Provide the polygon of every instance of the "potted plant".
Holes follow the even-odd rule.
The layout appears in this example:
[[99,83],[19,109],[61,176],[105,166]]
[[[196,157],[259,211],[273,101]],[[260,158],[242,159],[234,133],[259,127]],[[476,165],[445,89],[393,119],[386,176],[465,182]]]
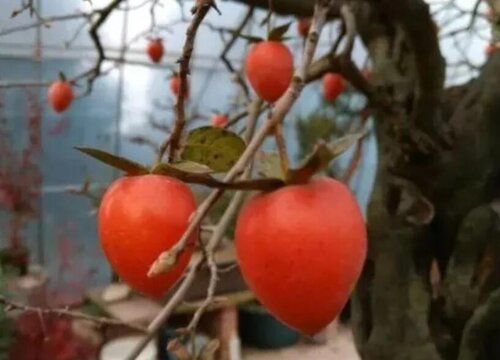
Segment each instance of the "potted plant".
[[243,343],[249,346],[264,349],[275,349],[292,346],[298,342],[300,338],[300,334],[279,321],[273,316],[263,307],[257,303],[253,303],[243,306],[239,310],[239,336]]

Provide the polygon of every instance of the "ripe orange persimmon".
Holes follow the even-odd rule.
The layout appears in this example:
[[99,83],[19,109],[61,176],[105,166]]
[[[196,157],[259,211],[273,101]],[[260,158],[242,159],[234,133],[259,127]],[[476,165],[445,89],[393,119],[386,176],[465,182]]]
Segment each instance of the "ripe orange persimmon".
[[297,23],[297,30],[300,35],[305,38],[308,34],[311,26],[311,19],[309,18],[301,18]]
[[224,127],[228,124],[229,120],[226,114],[222,114],[216,113],[218,114],[214,114],[211,119],[211,125],[215,127]]
[[274,102],[280,98],[285,92],[289,86],[293,77],[294,67],[292,54],[287,46],[281,42],[273,41],[263,41],[252,46],[246,58],[245,65],[246,74],[252,87],[259,97],[268,102]]
[[367,250],[367,236],[364,220],[354,197],[345,185],[335,180],[322,177],[305,184],[288,186],[269,193],[263,193],[252,198],[245,204],[238,218],[236,230],[236,249],[239,265],[245,281],[261,303],[276,317],[290,326],[308,335],[313,335],[322,330],[337,317],[346,303],[362,269]]
[[187,228],[190,217],[196,209],[195,197],[187,185],[177,179],[156,175],[123,177],[115,181],[106,192],[102,200],[98,217],[99,224],[98,228],[101,245],[108,260],[116,273],[133,288],[145,294],[156,298],[160,297],[175,284],[182,275],[189,262],[199,231],[193,233],[189,245],[182,253],[173,269],[167,273],[151,278],[147,276],[149,268],[161,253],[170,249],[177,243]]
[[[180,76],[176,74],[170,79],[170,88],[172,92],[176,97],[179,95],[180,89]],[[186,100],[189,96],[189,82],[187,82],[184,97]]]
[[54,81],[49,88],[48,92],[48,96],[49,102],[54,111],[60,113],[67,109],[71,104],[74,98],[73,90],[71,84],[65,80],[61,79],[60,80]]
[[345,81],[341,75],[334,73],[326,73],[323,78],[323,92],[324,98],[328,101],[332,102],[336,100],[339,95],[344,91],[345,87]]
[[154,39],[151,39],[148,43],[146,50],[146,51],[150,58],[154,63],[159,63],[161,60],[164,54],[164,47],[162,39],[158,38]]

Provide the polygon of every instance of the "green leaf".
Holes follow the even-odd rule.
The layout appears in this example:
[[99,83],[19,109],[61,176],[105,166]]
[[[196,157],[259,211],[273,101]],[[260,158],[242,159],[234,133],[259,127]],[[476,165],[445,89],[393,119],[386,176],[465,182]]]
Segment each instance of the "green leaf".
[[268,36],[268,40],[273,41],[282,41],[285,34],[289,29],[292,23],[293,22],[290,22],[283,25],[277,27],[271,30]]
[[239,181],[228,183],[219,180],[206,173],[194,173],[188,172],[179,168],[174,165],[166,164],[158,164],[151,173],[160,175],[174,177],[184,182],[194,184],[204,185],[213,188],[232,190],[245,190],[250,191],[254,190],[267,191],[271,191],[286,185],[282,179],[262,179]]
[[207,166],[215,172],[227,172],[232,168],[246,148],[246,144],[241,137],[225,129],[208,126],[193,130],[188,135],[187,140],[182,152],[181,157],[183,160],[198,163]]
[[188,173],[201,174],[210,174],[214,172],[212,169],[205,165],[191,161],[179,161],[181,162],[177,162],[169,164],[170,166],[174,168]]
[[75,149],[100,161],[105,164],[115,168],[123,171],[130,175],[144,175],[149,173],[148,169],[140,164],[125,158],[117,156],[99,149],[82,147],[75,147]]
[[322,142],[318,143],[315,147],[312,154],[308,156],[301,166],[296,169],[290,169],[286,175],[286,182],[289,184],[294,184],[305,183],[316,173],[327,167],[331,161],[338,157],[365,136],[365,132],[356,134],[347,135],[329,144]]
[[279,152],[262,152],[257,155],[256,161],[257,168],[258,174],[262,177],[266,178],[270,178],[285,179],[285,174],[283,174],[280,159]]

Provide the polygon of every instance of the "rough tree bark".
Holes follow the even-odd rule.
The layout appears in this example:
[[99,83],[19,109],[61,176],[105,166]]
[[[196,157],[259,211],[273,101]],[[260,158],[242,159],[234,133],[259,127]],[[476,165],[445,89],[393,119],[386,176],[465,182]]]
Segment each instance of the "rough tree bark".
[[[379,166],[376,185],[368,213],[369,239],[369,257],[353,298],[353,325],[357,348],[364,360],[500,360],[500,204],[497,200],[500,188],[500,146],[496,143],[500,137],[500,56],[497,51],[484,67],[480,77],[463,86],[443,90],[445,64],[441,55],[434,23],[424,0],[347,0],[356,15],[357,29],[371,56],[376,92],[384,94],[395,106],[377,109],[376,121],[379,145]],[[312,14],[313,0],[273,0],[273,7],[278,13],[305,16]],[[442,278],[436,297],[429,281],[433,261],[437,263]],[[268,0],[234,0],[249,4],[266,7]],[[493,6],[500,11],[500,3],[490,0]]]

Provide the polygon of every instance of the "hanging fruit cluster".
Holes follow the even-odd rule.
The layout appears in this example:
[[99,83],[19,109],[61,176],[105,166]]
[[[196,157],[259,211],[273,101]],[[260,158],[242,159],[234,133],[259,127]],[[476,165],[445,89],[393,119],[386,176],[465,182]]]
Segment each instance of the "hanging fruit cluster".
[[[245,280],[260,302],[282,321],[306,334],[313,335],[329,324],[342,311],[361,272],[367,251],[367,238],[364,220],[354,197],[348,188],[338,180],[314,175],[326,167],[329,163],[361,138],[360,134],[348,136],[332,144],[320,143],[298,168],[276,167],[262,178],[226,183],[213,175],[228,172],[245,152],[247,145],[240,136],[226,129],[230,122],[227,114],[215,113],[210,120],[210,125],[189,131],[178,152],[170,162],[157,161],[151,168],[97,149],[79,148],[84,153],[125,172],[127,176],[118,179],[109,187],[102,200],[98,216],[100,241],[109,262],[121,278],[142,293],[157,298],[165,294],[181,278],[199,241],[200,228],[194,228],[183,245],[180,240],[188,230],[191,218],[196,211],[195,197],[187,183],[200,184],[217,188],[239,190],[260,190],[258,194],[250,198],[238,214],[235,238],[238,262]],[[272,104],[279,100],[291,86],[294,72],[294,60],[291,51],[283,42],[289,24],[273,29],[266,40],[251,38],[253,42],[244,62],[245,74],[254,92],[263,100]],[[345,88],[345,81],[339,74],[327,73],[323,79],[323,92],[326,100],[335,101]],[[153,62],[159,62],[163,54],[162,41],[151,40],[146,50]],[[185,88],[184,98],[189,97],[189,89],[176,73],[170,80],[170,90],[179,98],[182,84]],[[160,274],[150,269],[159,256],[164,254],[167,265]],[[305,37],[311,28],[310,20],[300,20],[297,31]]]

